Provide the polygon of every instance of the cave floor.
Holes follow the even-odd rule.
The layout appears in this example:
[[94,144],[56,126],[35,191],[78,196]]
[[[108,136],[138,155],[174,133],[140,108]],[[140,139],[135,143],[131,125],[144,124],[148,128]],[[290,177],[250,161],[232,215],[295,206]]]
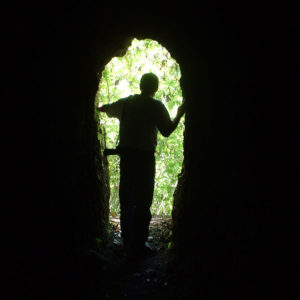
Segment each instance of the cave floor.
[[[172,222],[170,217],[155,217],[151,220],[149,239],[147,243],[150,247],[157,249],[157,254],[136,260],[126,256],[121,243],[119,221],[117,218],[111,220],[111,239],[109,245],[100,253],[106,262],[99,278],[92,289],[96,291],[97,296],[92,298],[99,299],[98,296],[102,299],[187,299],[189,293],[189,289],[183,286],[183,273],[178,271],[168,254],[168,250],[170,241]],[[177,282],[181,282],[180,287]]]

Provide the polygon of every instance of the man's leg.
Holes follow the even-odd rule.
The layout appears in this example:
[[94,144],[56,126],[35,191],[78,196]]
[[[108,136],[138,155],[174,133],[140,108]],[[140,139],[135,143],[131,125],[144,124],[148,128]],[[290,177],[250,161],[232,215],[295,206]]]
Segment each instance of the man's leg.
[[151,215],[150,208],[152,203],[154,187],[155,171],[155,157],[151,154],[147,154],[142,157],[139,164],[139,171],[136,178],[137,186],[137,191],[135,201],[135,212],[133,228],[134,228],[134,242],[137,247],[143,247],[148,238],[149,232],[149,226],[151,219]]

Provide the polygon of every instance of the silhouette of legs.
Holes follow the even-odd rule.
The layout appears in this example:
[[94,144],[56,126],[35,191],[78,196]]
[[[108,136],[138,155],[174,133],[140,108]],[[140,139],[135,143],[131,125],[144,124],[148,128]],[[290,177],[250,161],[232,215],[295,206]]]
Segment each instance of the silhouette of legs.
[[119,191],[121,214],[121,227],[122,237],[125,244],[129,244],[136,248],[144,246],[148,238],[149,230],[149,226],[151,219],[151,214],[150,209],[152,202],[154,186],[155,172],[155,158],[153,153],[149,152],[133,150],[128,150],[121,155],[120,168],[120,186]]

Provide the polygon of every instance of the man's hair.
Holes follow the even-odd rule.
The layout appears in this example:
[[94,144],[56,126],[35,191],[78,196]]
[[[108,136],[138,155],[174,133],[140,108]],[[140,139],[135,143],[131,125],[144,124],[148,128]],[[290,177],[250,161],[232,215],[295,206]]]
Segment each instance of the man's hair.
[[159,80],[157,76],[155,74],[151,73],[145,73],[141,78],[140,83],[140,87],[141,91],[148,94],[152,94],[152,93],[157,91],[159,84]]

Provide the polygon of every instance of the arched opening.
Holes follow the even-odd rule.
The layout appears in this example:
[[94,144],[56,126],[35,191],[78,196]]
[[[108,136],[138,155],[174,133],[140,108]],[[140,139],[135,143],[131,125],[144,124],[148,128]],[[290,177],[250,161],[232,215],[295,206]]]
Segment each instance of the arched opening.
[[[101,78],[96,96],[96,106],[116,101],[131,94],[139,94],[139,80],[144,73],[151,72],[155,73],[158,77],[160,81],[159,89],[154,98],[162,101],[169,111],[171,118],[175,117],[178,107],[182,101],[182,93],[180,85],[181,72],[179,64],[173,59],[168,51],[156,41],[149,39],[139,40],[133,39],[131,45],[123,57],[114,57],[106,66],[101,75]],[[156,171],[154,195],[151,210],[153,216],[170,216],[173,208],[173,196],[178,180],[178,174],[181,172],[183,160],[183,143],[184,119],[183,117],[177,128],[170,137],[164,138],[159,132],[156,153]],[[99,121],[100,132],[97,138],[108,148],[115,148],[118,142],[119,121],[114,118],[109,118],[103,114],[95,116]],[[110,181],[110,214],[114,217],[119,215],[119,198],[118,194],[119,176],[119,156],[108,156],[109,173]]]

